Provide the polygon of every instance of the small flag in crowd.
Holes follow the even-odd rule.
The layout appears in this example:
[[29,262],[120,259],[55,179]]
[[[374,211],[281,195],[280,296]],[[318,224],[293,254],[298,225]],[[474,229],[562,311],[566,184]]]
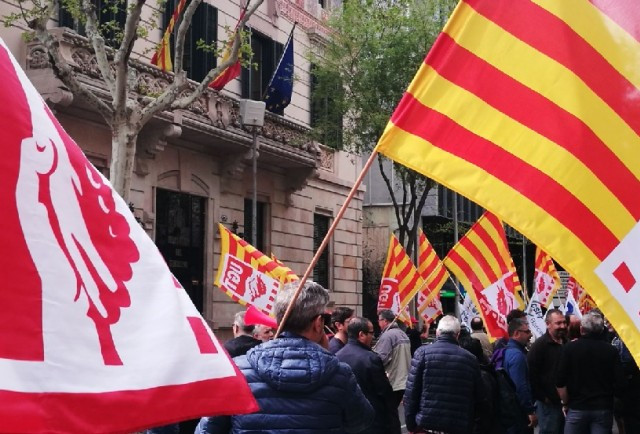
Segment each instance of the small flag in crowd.
[[0,199],[2,203],[0,245],[2,287],[0,291],[0,431],[28,433],[93,433],[130,432],[206,415],[253,412],[258,408],[245,380],[233,364],[177,280],[172,275],[158,249],[105,178],[92,165],[64,130],[0,39],[0,100],[7,102],[0,107],[3,136],[3,157],[0,163]]
[[423,281],[420,276],[416,268],[397,238],[392,233],[390,240],[386,262],[384,268],[379,294],[377,310],[390,309],[397,314],[405,309],[411,300],[423,285]]
[[265,95],[263,99],[266,104],[267,110],[279,114],[283,113],[284,108],[288,106],[291,100],[293,90],[294,74],[294,38],[295,24],[284,48],[282,56],[279,61],[278,65],[267,87]]
[[426,237],[423,231],[419,229],[418,258],[418,272],[425,283],[424,288],[419,291],[417,298],[417,308],[418,312],[428,324],[434,321],[438,316],[442,314],[442,306],[440,298],[440,291],[445,282],[450,279],[450,275]]
[[530,299],[526,309],[525,308],[526,317],[533,335],[536,339],[542,336],[546,331],[546,323],[544,319],[544,315],[542,310],[543,304],[539,300],[540,293],[535,292]]
[[540,248],[536,246],[536,253],[534,265],[534,287],[537,300],[543,307],[547,308],[551,302],[556,292],[561,287],[561,281],[551,257]]
[[449,187],[498,215],[550,255],[582,283],[637,359],[640,363],[640,179],[640,68],[640,28],[637,1],[599,1],[461,0],[396,109],[376,148],[379,152]]
[[234,300],[243,305],[251,305],[268,315],[272,315],[275,297],[282,284],[297,279],[296,275],[291,276],[291,270],[270,258],[227,229],[224,225],[218,224],[221,238],[221,251],[218,272],[214,283],[217,286]]
[[515,294],[521,289],[518,276],[509,251],[502,222],[493,214],[485,212],[480,218],[450,251],[444,261],[448,269],[456,275],[472,298],[483,318],[489,334],[492,339],[503,337],[507,331],[506,316],[510,310],[520,307]]

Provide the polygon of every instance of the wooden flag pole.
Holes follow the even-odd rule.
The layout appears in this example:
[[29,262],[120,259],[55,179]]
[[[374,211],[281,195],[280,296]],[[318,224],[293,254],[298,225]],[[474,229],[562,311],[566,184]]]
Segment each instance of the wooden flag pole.
[[336,228],[338,223],[341,219],[365,176],[371,166],[377,155],[375,148],[368,160],[367,160],[346,199],[336,216],[322,242],[312,259],[302,278],[299,280],[299,284],[286,310],[282,319],[279,324],[274,338],[278,337],[282,330],[300,293],[300,292],[328,243]]

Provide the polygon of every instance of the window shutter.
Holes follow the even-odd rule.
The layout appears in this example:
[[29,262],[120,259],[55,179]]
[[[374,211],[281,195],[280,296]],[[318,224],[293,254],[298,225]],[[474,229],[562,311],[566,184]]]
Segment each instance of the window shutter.
[[[321,255],[313,271],[313,279],[325,288],[329,288],[329,246],[327,246]],[[314,214],[314,231],[313,238],[314,252],[317,251],[328,231],[330,218],[320,214]]]

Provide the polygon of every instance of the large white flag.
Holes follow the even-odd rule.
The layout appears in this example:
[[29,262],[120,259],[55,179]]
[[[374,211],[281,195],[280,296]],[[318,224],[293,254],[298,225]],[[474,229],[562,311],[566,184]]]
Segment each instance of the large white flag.
[[2,158],[0,162],[0,228],[0,278],[0,432],[67,433],[128,432],[204,415],[256,411],[256,404],[246,383],[166,265],[156,247],[130,213],[128,207],[64,131],[0,39],[0,123],[2,127]]
[[536,339],[543,335],[546,331],[546,325],[543,314],[542,309],[542,303],[538,300],[539,294],[536,290],[534,292],[525,311],[528,322],[533,335]]

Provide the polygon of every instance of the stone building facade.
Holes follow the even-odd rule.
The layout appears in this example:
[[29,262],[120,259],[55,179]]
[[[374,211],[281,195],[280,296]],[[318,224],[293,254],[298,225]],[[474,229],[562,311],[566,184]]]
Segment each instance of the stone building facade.
[[[227,335],[234,313],[243,309],[213,285],[219,259],[218,221],[239,234],[250,232],[244,222],[251,222],[252,172],[251,157],[252,133],[240,123],[237,103],[246,93],[247,81],[254,72],[246,71],[221,92],[209,91],[185,110],[164,112],[149,123],[139,136],[131,195],[131,207],[143,226],[159,247],[168,263],[206,319],[223,338]],[[311,70],[306,54],[320,49],[328,34],[322,23],[331,5],[313,0],[266,0],[248,23],[258,36],[258,43],[284,44],[294,25],[295,77],[292,101],[281,116],[267,112],[265,126],[258,131],[259,148],[257,181],[258,209],[258,246],[267,254],[273,253],[296,273],[302,275],[323,235],[344,201],[361,169],[360,159],[342,152],[335,152],[311,140],[309,133],[313,115],[310,102]],[[63,125],[98,169],[108,174],[111,155],[111,133],[101,117],[68,91],[56,77],[43,48],[36,43],[27,43],[20,38],[21,28],[1,29],[0,34]],[[362,312],[362,203],[364,192],[361,188],[351,202],[315,274],[327,286],[336,305],[349,305]],[[106,88],[99,76],[92,51],[84,38],[68,28],[55,29],[64,56],[80,75],[82,81],[107,95]],[[156,94],[172,77],[149,64],[147,50],[161,39],[162,28],[136,43],[132,67],[138,98]],[[229,0],[204,0],[216,15],[217,35],[225,35],[224,29],[237,21],[242,5]]]

